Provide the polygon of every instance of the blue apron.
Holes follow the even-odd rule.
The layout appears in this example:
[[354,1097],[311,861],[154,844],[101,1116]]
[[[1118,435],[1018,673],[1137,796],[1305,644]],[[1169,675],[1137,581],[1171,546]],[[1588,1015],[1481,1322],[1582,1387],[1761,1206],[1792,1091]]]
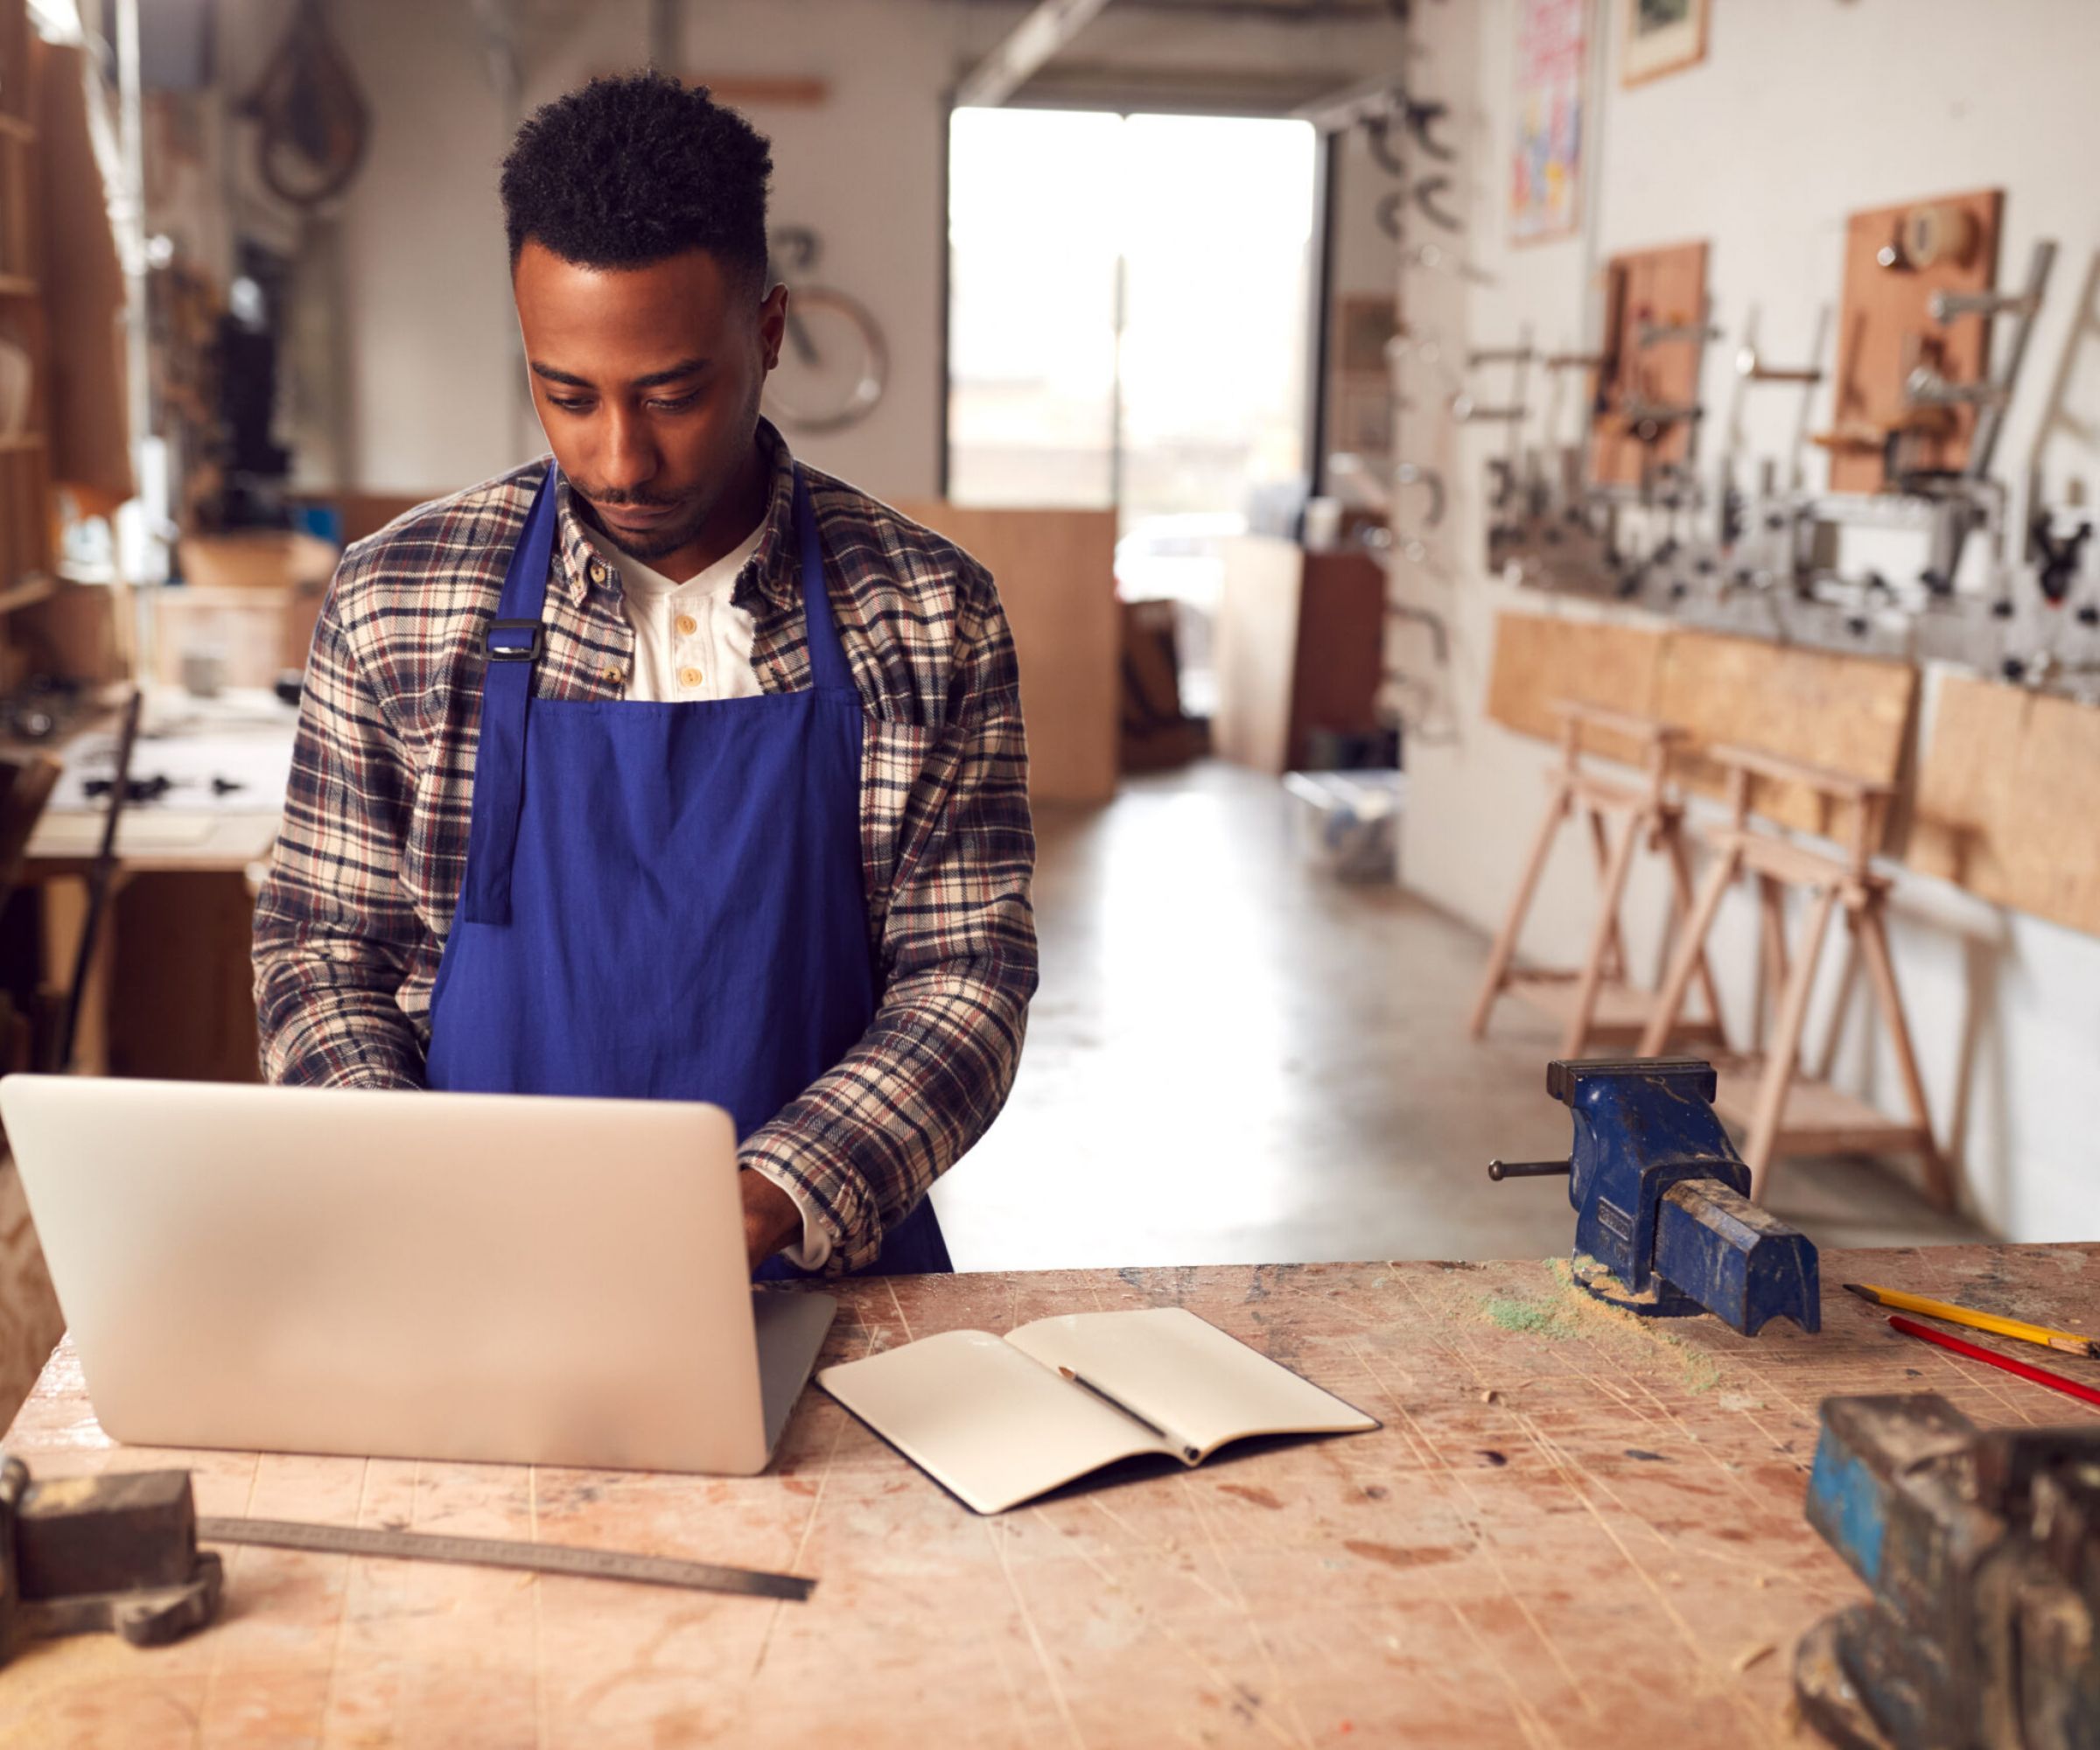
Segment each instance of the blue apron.
[[[814,514],[799,466],[794,501],[813,683],[806,690],[737,700],[663,703],[533,698],[531,674],[543,647],[542,612],[556,521],[556,468],[550,463],[509,564],[487,648],[466,877],[432,993],[428,1085],[446,1090],[710,1101],[731,1112],[740,1143],[846,1056],[867,1028],[878,1002],[861,870],[859,789],[864,712],[829,606]],[[873,1273],[943,1272],[952,1268],[929,1203],[886,1233]],[[760,1277],[804,1275],[775,1256]]]

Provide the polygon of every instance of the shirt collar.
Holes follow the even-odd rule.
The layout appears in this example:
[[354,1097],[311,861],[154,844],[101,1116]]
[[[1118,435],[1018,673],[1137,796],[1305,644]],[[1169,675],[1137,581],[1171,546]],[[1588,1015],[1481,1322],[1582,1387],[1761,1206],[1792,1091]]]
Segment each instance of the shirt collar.
[[[737,579],[731,599],[735,606],[748,608],[760,596],[780,607],[792,605],[800,596],[799,543],[794,507],[795,465],[785,440],[769,420],[760,418],[755,440],[772,469],[768,503],[756,550]],[[569,481],[564,477],[557,486],[555,584],[572,604],[581,607],[594,588],[618,597],[622,587],[617,570],[601,558],[587,538]]]

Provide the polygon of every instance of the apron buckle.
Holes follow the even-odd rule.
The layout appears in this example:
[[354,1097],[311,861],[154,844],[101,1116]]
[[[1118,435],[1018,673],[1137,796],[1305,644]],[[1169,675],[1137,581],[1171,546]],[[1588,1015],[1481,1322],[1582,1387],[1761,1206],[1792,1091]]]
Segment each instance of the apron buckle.
[[[539,620],[494,620],[485,632],[483,640],[484,655],[489,662],[536,662],[544,651],[544,624]],[[530,634],[528,642],[523,645],[496,643],[494,634],[507,631],[525,631]]]

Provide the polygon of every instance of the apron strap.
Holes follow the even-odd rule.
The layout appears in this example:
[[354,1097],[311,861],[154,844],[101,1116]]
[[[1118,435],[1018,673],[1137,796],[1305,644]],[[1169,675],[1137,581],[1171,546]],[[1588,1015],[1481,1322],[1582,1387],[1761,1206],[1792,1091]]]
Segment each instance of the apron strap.
[[805,472],[798,462],[795,466],[794,508],[799,542],[802,585],[813,688],[843,690],[858,696],[857,683],[844,652],[828,598],[821,546]]
[[558,469],[551,460],[510,557],[495,617],[484,634],[485,674],[461,916],[465,921],[507,926],[511,916],[511,875],[523,789],[525,738],[533,673],[544,646],[543,607],[556,521]]

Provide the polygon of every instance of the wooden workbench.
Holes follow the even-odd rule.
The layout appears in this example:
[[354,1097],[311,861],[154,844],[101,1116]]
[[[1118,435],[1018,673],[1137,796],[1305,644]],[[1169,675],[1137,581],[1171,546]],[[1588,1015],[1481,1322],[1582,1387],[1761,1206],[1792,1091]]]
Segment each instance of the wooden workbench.
[[[1836,1283],[1861,1277],[2064,1324],[2100,1305],[2100,1246],[1960,1248],[1824,1256],[1825,1331],[1811,1340],[1783,1326],[1746,1341],[1709,1319],[1640,1325],[1565,1288],[1564,1266],[1415,1263],[907,1278],[848,1285],[830,1359],[956,1326],[997,1330],[1058,1311],[1181,1303],[1384,1419],[1381,1432],[1311,1442],[1269,1441],[1192,1471],[1152,1460],[992,1520],[973,1516],[814,1389],[799,1404],[773,1473],[748,1480],[228,1453],[172,1455],[196,1470],[200,1509],[640,1549],[799,1572],[820,1580],[811,1602],[794,1605],[501,1572],[235,1548],[222,1621],[178,1648],[142,1653],[102,1636],[36,1647],[0,1676],[0,1745],[673,1746],[815,1743],[878,1746],[1186,1745],[1753,1745],[1795,1741],[1786,1713],[1793,1642],[1811,1620],[1862,1591],[1801,1517],[1824,1394],[1936,1389],[1992,1422],[2076,1421],[2078,1404],[1897,1336]],[[71,1350],[60,1348],[7,1442],[42,1475],[167,1464],[170,1453],[111,1446],[93,1418]]]

